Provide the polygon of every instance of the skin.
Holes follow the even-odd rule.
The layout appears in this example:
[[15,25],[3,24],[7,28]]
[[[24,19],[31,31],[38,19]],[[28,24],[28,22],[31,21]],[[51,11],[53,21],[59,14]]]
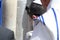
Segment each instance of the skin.
[[38,16],[33,15],[32,18],[37,19]]
[[47,7],[50,2],[50,0],[41,0],[42,4],[44,8],[48,8]]

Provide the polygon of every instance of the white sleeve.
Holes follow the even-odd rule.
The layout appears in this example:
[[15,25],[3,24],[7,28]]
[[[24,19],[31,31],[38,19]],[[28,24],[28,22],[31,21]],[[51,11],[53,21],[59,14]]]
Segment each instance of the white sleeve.
[[55,40],[57,39],[57,31],[55,18],[54,14],[52,10],[53,9],[49,9],[44,15],[43,13],[44,21],[47,27],[53,34]]
[[47,27],[40,22],[39,22],[37,26],[36,25],[33,31],[32,36],[30,40],[52,40],[52,38],[50,38],[54,36],[51,36],[50,32]]

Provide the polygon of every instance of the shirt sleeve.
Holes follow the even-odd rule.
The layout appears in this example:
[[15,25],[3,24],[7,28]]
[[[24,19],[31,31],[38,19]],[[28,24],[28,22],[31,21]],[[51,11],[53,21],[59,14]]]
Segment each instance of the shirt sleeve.
[[53,33],[55,39],[57,37],[56,34],[57,36],[57,31],[55,18],[54,14],[52,10],[53,9],[49,9],[44,15],[43,13],[44,20],[46,25],[49,30]]

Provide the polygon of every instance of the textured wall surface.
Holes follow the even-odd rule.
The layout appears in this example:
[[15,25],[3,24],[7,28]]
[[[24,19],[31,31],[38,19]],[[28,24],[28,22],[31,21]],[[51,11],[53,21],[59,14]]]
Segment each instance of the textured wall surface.
[[[26,3],[27,5],[27,0],[18,0],[17,3],[18,4],[17,7],[17,23],[16,32],[16,36],[17,40],[25,40],[25,36],[26,32],[30,31],[31,30],[32,30],[31,26],[32,28],[31,23],[32,25],[30,17],[28,16],[26,10],[25,9]],[[30,2],[30,0],[29,0],[29,4]]]
[[[23,30],[23,25],[22,25],[24,12],[26,4],[26,0],[18,0],[17,3],[18,4],[17,7],[17,20],[16,33],[16,40],[23,40],[23,32],[24,28]],[[25,13],[25,15],[26,15],[26,14]],[[25,18],[26,18],[26,17],[25,16]],[[25,24],[26,24],[26,23],[25,22]]]
[[[26,32],[30,31],[31,29],[32,31],[31,26],[32,28],[31,23],[32,25],[30,17],[28,16],[26,10],[25,12],[25,8],[27,1],[28,0],[3,0],[3,27],[6,27],[11,30],[14,31],[16,40],[25,40],[25,36]],[[28,2],[27,6],[29,4]],[[29,1],[30,3],[30,0]]]
[[16,33],[16,20],[17,8],[17,0],[3,0],[3,26],[6,27],[11,30],[15,32],[13,33]]

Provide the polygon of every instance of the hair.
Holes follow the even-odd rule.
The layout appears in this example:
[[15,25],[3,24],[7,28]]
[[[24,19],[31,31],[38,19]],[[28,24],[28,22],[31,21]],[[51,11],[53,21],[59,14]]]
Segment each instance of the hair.
[[32,17],[32,15],[40,16],[41,15],[45,12],[46,12],[46,8],[45,10],[44,7],[42,5],[34,3],[31,3],[30,7],[28,8],[27,6],[26,9],[27,11],[29,16]]

